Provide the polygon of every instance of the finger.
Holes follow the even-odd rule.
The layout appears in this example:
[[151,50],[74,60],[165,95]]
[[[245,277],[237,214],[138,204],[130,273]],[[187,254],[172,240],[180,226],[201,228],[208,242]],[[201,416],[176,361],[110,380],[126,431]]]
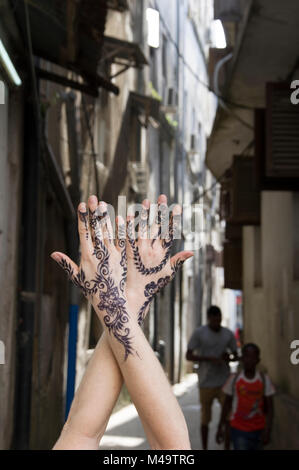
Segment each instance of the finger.
[[155,242],[159,237],[160,239],[161,231],[161,221],[162,223],[161,216],[161,206],[162,204],[167,205],[167,199],[166,195],[163,194],[158,197],[156,208],[154,220],[150,228],[150,232],[151,244],[153,246]]
[[116,227],[115,246],[118,251],[120,251],[125,247],[126,241],[126,229],[124,219],[120,216],[119,215],[116,219]]
[[194,253],[190,251],[182,251],[174,255],[170,260],[170,264],[173,271],[173,275],[175,275],[175,274],[185,261],[191,257],[194,256]]
[[176,204],[173,209],[172,212],[172,221],[170,229],[170,236],[172,240],[179,239],[181,238],[181,221],[182,209],[180,205]]
[[90,228],[89,226],[88,213],[85,203],[80,203],[78,207],[78,229],[80,240],[81,249],[82,257],[85,258],[93,252],[93,247]]
[[112,244],[113,236],[113,229],[109,213],[108,212],[107,204],[103,201],[101,201],[98,207],[100,214],[99,222],[101,226],[102,233],[104,238],[104,242],[107,246],[108,245]]
[[163,227],[162,236],[162,245],[164,249],[170,250],[173,244],[174,239],[180,238],[181,218],[181,206],[177,204],[172,209],[171,213],[168,212],[168,217],[167,221],[163,224],[165,225],[165,230]]
[[103,239],[103,235],[101,229],[98,218],[98,210],[97,212],[98,205],[98,201],[97,196],[93,195],[89,197],[88,201],[89,217],[89,221],[91,229],[91,233],[93,242],[94,244],[97,240],[101,240]]
[[159,206],[160,211],[161,215],[161,220],[160,237],[162,244],[163,247],[164,245],[164,241],[169,235],[169,226],[172,219],[169,207],[168,207],[167,203],[162,202]]
[[55,260],[62,268],[66,273],[71,281],[78,285],[78,282],[77,277],[79,272],[79,268],[76,263],[75,263],[66,255],[62,253],[58,252],[54,252],[51,254],[51,258]]
[[126,220],[127,236],[127,244],[126,242],[128,256],[133,257],[134,257],[134,252],[138,251],[136,243],[135,235],[134,216],[132,215],[128,215]]
[[148,238],[148,233],[149,215],[150,201],[146,198],[142,203],[142,207],[140,217],[140,221],[138,225],[138,240],[139,240],[141,244],[143,240],[147,240]]

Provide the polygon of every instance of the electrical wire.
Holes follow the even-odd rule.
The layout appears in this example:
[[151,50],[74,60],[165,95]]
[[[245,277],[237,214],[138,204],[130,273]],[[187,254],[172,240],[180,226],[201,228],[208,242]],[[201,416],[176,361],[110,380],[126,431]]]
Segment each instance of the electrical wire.
[[249,156],[250,154],[248,153],[253,146],[255,142],[255,141],[253,138],[246,146],[243,150],[240,155]]
[[203,191],[200,195],[193,199],[192,203],[190,204],[194,204],[204,197],[207,193],[213,190],[217,185],[217,184],[221,183],[222,179],[224,178],[225,174],[224,174],[217,178],[216,179],[212,185],[208,188]]
[[84,95],[82,95],[82,102],[84,114],[85,119],[88,132],[91,146],[91,149],[94,166],[95,180],[95,186],[96,194],[99,195],[99,181],[97,168],[96,159],[97,155],[95,151],[94,139],[93,136],[91,128],[85,100]]

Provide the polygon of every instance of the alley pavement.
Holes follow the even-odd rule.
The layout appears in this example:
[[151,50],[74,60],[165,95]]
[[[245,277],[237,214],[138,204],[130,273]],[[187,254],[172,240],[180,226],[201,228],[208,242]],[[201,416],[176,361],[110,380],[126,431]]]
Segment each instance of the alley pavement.
[[[111,415],[105,434],[102,439],[100,445],[100,449],[105,450],[137,450],[150,449],[140,420],[134,404],[131,404]],[[197,374],[193,373],[187,375],[180,384],[176,384],[172,387],[184,414],[188,427],[192,450],[202,450],[200,435],[200,409],[197,379]],[[212,411],[212,420],[210,424],[209,443],[208,448],[212,450],[220,450],[224,447],[218,445],[215,440],[216,431],[220,415],[220,405],[215,399]]]

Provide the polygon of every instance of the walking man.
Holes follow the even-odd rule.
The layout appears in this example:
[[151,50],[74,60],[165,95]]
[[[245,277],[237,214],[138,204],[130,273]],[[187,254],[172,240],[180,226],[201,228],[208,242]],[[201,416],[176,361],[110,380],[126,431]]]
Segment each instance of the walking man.
[[[210,306],[207,312],[207,325],[197,327],[193,333],[189,341],[186,356],[187,360],[199,363],[198,377],[199,391],[199,395],[201,407],[201,432],[203,449],[206,450],[208,442],[208,428],[211,417],[211,411],[213,400],[217,397],[222,407],[225,397],[222,388],[230,374],[229,362],[238,360],[237,347],[236,341],[233,332],[226,328],[221,326],[222,316],[219,306]],[[198,353],[193,352],[197,350]]]

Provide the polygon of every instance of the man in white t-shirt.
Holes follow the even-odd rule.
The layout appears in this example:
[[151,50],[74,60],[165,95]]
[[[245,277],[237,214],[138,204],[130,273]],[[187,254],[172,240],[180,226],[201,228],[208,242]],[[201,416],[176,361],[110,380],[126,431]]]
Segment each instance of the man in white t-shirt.
[[[237,347],[236,341],[232,332],[227,328],[221,326],[222,316],[220,308],[213,305],[209,307],[207,314],[208,324],[195,329],[188,343],[188,348],[185,359],[199,363],[198,375],[199,393],[199,397],[201,405],[201,432],[203,449],[207,449],[208,437],[208,426],[211,419],[211,411],[213,400],[217,398],[222,406],[225,398],[222,387],[228,378],[230,373],[229,362],[238,360]],[[197,353],[193,353],[196,349]],[[229,352],[234,356],[230,356]]]

